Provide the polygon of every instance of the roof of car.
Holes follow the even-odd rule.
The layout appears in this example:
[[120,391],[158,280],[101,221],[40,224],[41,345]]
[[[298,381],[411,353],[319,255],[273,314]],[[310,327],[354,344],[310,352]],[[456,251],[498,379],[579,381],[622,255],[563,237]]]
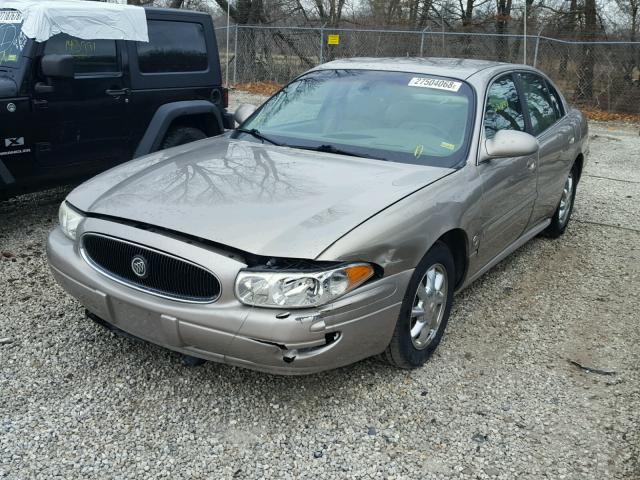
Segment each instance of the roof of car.
[[506,63],[493,61],[470,59],[448,58],[421,58],[399,57],[397,58],[349,58],[336,60],[320,65],[317,69],[359,69],[393,71],[412,72],[422,74],[427,74],[457,78],[463,80],[482,70],[510,65]]

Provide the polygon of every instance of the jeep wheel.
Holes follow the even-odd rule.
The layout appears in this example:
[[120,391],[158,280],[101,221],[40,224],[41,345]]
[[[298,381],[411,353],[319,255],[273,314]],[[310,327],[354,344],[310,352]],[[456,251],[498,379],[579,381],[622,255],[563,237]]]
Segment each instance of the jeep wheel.
[[162,143],[161,148],[165,149],[207,138],[206,134],[197,128],[181,126],[183,127],[175,127],[169,130]]

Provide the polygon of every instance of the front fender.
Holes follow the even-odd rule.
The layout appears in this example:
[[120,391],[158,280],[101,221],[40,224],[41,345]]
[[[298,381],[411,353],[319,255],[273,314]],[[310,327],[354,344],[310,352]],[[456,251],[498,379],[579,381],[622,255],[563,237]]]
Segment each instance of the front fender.
[[[414,268],[438,239],[451,230],[462,229],[470,240],[480,228],[479,211],[482,188],[474,165],[469,165],[417,191],[385,209],[352,230],[335,242],[318,256],[316,260],[339,261],[365,261],[374,263],[383,268],[386,276]],[[467,251],[470,255],[474,250],[473,245],[467,245]]]
[[222,111],[214,104],[205,100],[191,100],[165,104],[158,108],[151,120],[144,134],[135,151],[134,158],[136,158],[159,150],[162,140],[165,136],[172,122],[177,118],[194,115],[209,114],[213,116],[219,128],[220,132],[224,131]]

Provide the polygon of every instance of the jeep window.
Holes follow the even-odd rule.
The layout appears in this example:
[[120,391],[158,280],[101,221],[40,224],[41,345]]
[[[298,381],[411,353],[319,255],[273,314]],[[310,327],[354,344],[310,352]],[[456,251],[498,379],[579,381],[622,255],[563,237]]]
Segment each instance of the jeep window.
[[59,34],[50,38],[45,45],[44,54],[63,54],[72,55],[74,59],[75,74],[79,75],[84,75],[119,72],[116,50],[116,44],[114,40],[84,40],[64,34]]
[[21,59],[21,54],[27,42],[26,36],[22,33],[21,28],[22,21],[20,13],[14,10],[0,10],[0,66],[5,67],[17,67]]
[[201,24],[175,21],[148,21],[149,43],[138,42],[137,49],[139,69],[143,73],[161,73],[206,71],[208,67],[208,62],[204,28]]
[[[247,130],[256,129],[265,136],[281,144],[299,148],[349,151],[355,155],[400,162],[435,166],[456,167],[465,162],[473,126],[474,96],[471,87],[463,81],[444,77],[414,73],[360,70],[321,70],[311,72],[295,80],[270,99],[241,126]],[[259,141],[248,133],[236,132],[234,136],[251,141]]]

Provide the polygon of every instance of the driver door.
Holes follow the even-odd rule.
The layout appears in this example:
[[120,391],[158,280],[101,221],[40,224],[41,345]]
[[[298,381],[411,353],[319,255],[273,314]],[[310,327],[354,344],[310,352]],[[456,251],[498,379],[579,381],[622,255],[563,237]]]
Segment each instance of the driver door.
[[[478,164],[478,169],[483,185],[482,208],[482,233],[478,253],[479,264],[483,265],[489,262],[523,234],[529,222],[537,195],[537,165],[538,153],[528,156],[509,158],[489,159]],[[522,99],[515,80],[511,74],[506,74],[493,81],[487,92],[481,142],[491,138],[500,130],[511,130],[526,131],[526,124]]]
[[83,40],[60,34],[48,40],[44,46],[43,55],[57,54],[74,56],[74,78],[46,79],[40,78],[53,86],[53,91],[45,93],[34,92],[33,107],[38,122],[36,128],[36,162],[41,171],[68,176],[78,176],[97,172],[130,158],[131,154],[128,143],[127,92],[119,60],[117,42],[112,40]]

